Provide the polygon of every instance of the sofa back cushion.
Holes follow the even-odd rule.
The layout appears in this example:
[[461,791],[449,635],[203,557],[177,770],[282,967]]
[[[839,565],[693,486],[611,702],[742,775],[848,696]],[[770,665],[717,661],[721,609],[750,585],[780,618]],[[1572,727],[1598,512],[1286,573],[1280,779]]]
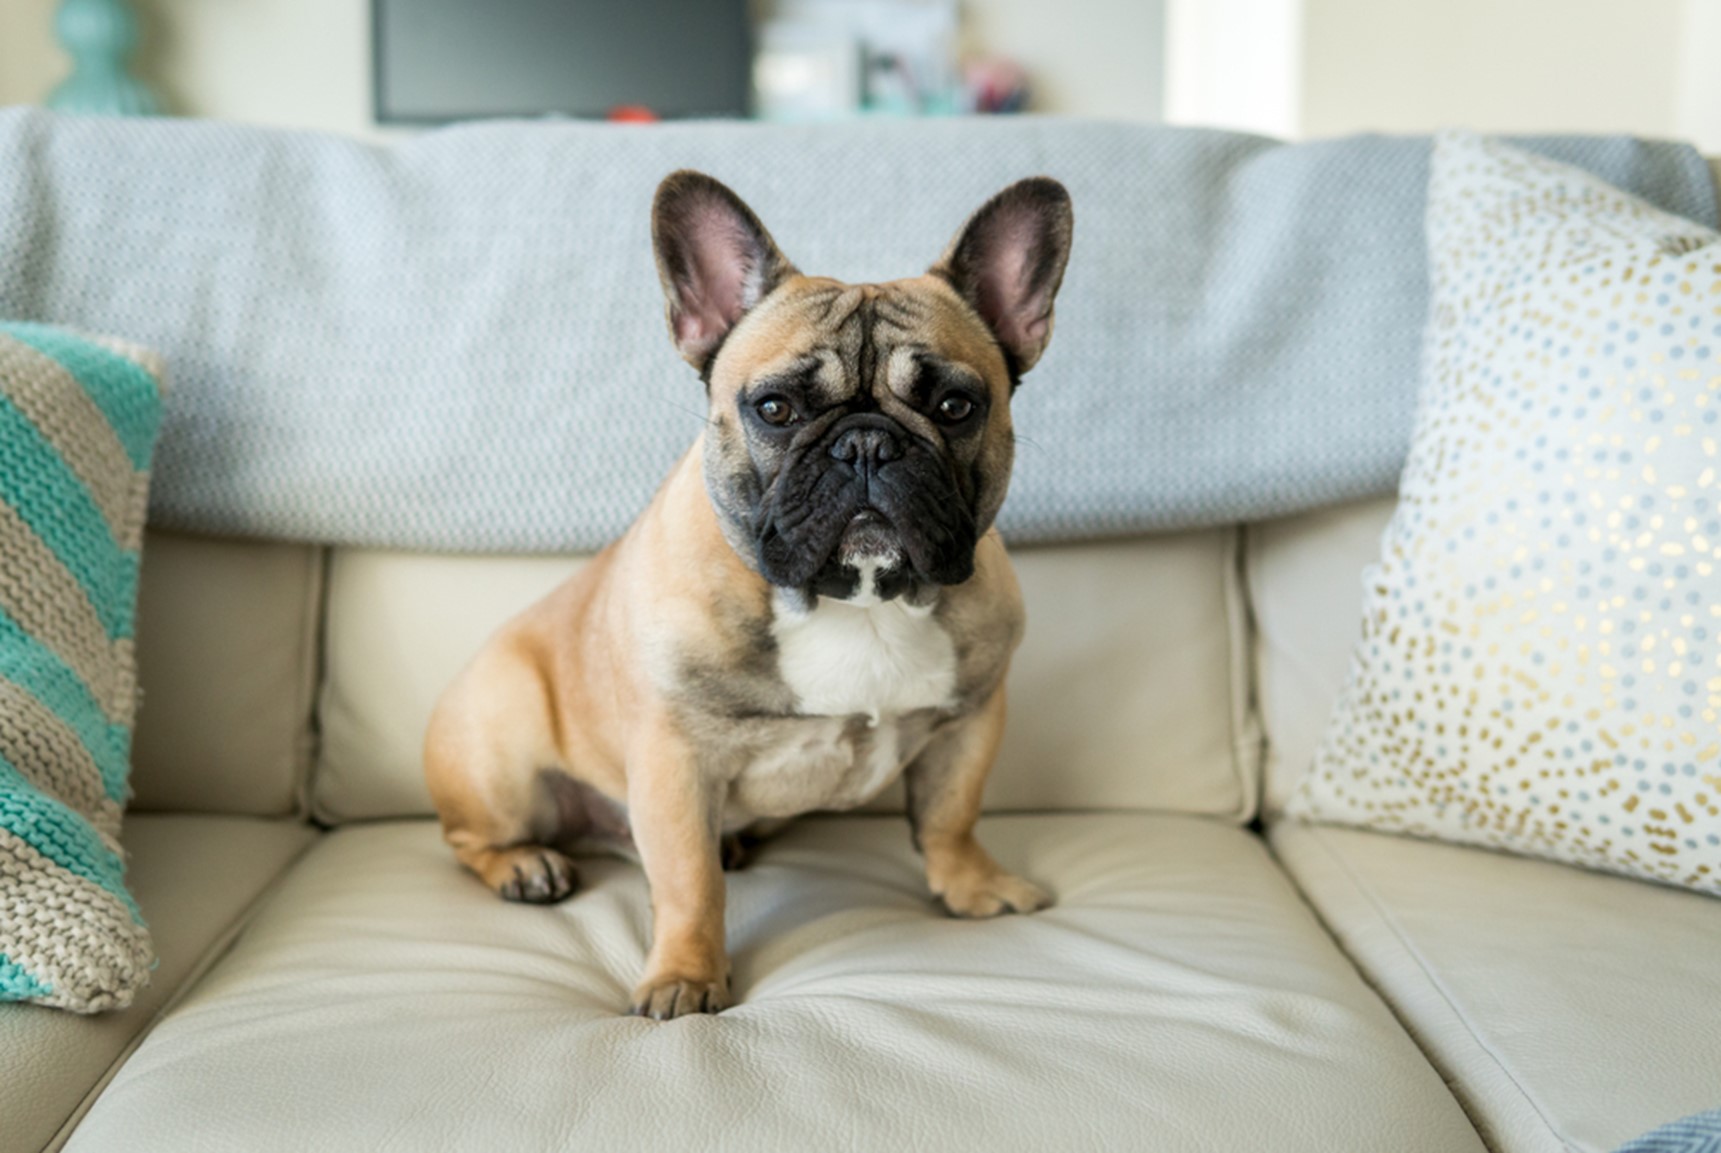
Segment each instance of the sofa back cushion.
[[[1247,820],[1254,812],[1255,741],[1248,709],[1246,657],[1235,531],[1217,530],[1099,544],[1022,549],[1013,553],[1028,607],[1028,634],[1010,674],[1010,726],[986,798],[991,810],[1151,809]],[[313,814],[328,822],[431,814],[419,756],[425,724],[437,696],[496,627],[578,569],[581,558],[467,557],[337,548],[329,569],[326,670],[320,714],[323,741],[312,794]],[[881,810],[901,807],[894,789],[873,802]]]
[[133,747],[132,810],[282,816],[300,811],[312,749],[312,710],[317,670],[323,552],[311,546],[231,540],[155,532],[146,534],[140,578],[137,643],[140,701]]
[[1381,535],[1397,503],[1394,497],[1333,507],[1308,514],[1248,526],[1245,535],[1245,568],[1254,624],[1256,696],[1264,738],[1263,810],[1276,815],[1312,763],[1345,677],[1361,626],[1364,568],[1379,557]]

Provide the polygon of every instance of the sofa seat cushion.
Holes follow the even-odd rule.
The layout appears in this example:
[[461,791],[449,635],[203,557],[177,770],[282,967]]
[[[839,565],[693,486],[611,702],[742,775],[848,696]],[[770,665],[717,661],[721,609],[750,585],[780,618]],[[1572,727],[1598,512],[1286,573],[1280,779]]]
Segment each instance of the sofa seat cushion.
[[793,827],[729,882],[729,933],[738,1005],[721,1015],[660,1023],[619,1015],[642,963],[649,927],[643,875],[624,861],[583,860],[584,892],[552,909],[503,903],[458,869],[429,821],[347,827],[330,834],[292,873],[230,954],[149,1038],[94,1107],[69,1146],[82,1151],[469,1149],[1061,1149],[1151,1145],[1160,1150],[1480,1149],[1473,1131],[1438,1076],[1333,944],[1254,835],[1214,820],[1172,815],[991,816],[980,832],[1001,860],[1051,888],[1059,904],[1042,914],[968,923],[943,917],[927,897],[903,820],[883,815],[812,819]]
[[1715,1106],[1721,1098],[1720,966],[1721,899],[1495,852],[1367,832],[1284,823],[1273,829],[1272,846],[1345,949],[1390,1003],[1452,1086],[1492,1149],[1606,1152],[1659,1124]]
[[40,1150],[80,1110],[89,1092],[100,1084],[174,997],[218,955],[258,896],[317,835],[301,823],[246,818],[131,815],[125,821],[129,884],[151,929],[158,955],[158,965],[129,1008],[89,1019],[26,1003],[0,1006],[0,1153]]

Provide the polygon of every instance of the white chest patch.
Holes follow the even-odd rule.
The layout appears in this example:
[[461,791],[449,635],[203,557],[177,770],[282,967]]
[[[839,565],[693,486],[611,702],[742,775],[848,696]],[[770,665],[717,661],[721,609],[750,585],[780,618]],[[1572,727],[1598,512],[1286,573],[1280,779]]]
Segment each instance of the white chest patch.
[[931,607],[913,607],[900,599],[885,602],[853,603],[819,598],[811,612],[797,612],[780,601],[772,629],[778,647],[780,676],[795,696],[798,710],[807,715],[839,716],[866,715],[875,721],[920,709],[950,706],[956,683],[956,653],[948,634],[934,618]]

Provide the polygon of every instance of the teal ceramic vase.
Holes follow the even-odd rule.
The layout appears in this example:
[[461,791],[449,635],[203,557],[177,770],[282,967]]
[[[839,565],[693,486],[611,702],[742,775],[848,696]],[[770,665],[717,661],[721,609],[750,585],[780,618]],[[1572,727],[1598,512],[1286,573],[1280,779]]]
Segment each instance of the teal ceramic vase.
[[72,73],[49,96],[47,104],[56,110],[82,114],[143,116],[159,114],[161,106],[149,89],[129,72],[128,61],[137,41],[137,21],[124,0],[61,0],[55,19],[57,35],[73,61]]

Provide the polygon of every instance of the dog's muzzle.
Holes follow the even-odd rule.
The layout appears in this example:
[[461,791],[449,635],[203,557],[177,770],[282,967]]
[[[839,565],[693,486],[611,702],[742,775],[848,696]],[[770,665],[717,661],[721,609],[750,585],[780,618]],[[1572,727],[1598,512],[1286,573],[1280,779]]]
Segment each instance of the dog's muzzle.
[[972,575],[976,531],[973,515],[958,489],[950,467],[931,444],[882,414],[863,413],[844,416],[792,456],[768,490],[760,511],[757,536],[760,570],[771,583],[841,597],[853,595],[864,568],[873,575],[878,593],[887,599],[922,581],[943,585],[960,583]]

